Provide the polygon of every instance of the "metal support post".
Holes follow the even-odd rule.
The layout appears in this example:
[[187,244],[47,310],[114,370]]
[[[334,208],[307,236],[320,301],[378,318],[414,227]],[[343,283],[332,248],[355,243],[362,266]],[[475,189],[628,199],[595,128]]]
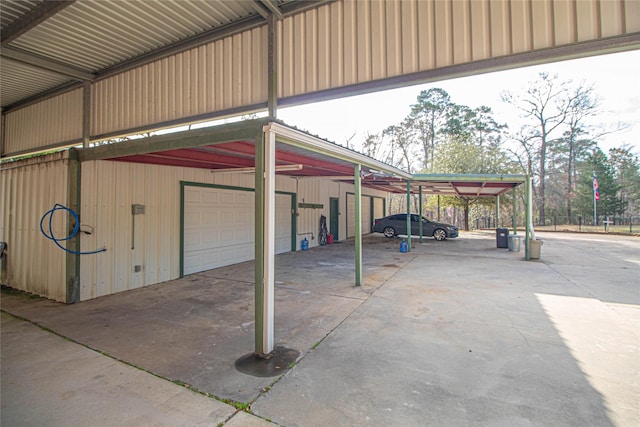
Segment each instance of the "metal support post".
[[355,286],[362,286],[362,228],[361,217],[362,219],[361,210],[361,165],[357,163],[354,167],[354,184],[355,192],[354,196],[355,200],[355,219],[354,217],[355,225]]
[[277,48],[277,33],[277,23],[276,16],[272,13],[270,13],[267,22],[267,31],[268,35],[267,42],[267,52],[268,58],[267,62],[268,92],[268,98],[267,102],[268,106],[268,114],[270,119],[273,120],[277,119]]
[[[80,233],[77,233],[74,237],[66,242],[67,249],[77,253],[65,252],[66,286],[66,303],[70,304],[75,303],[80,301],[80,257],[79,253],[81,249],[80,242]],[[77,150],[72,148],[69,152],[69,160],[67,169],[68,173],[67,182],[67,199],[66,206],[77,213],[81,219],[81,164],[78,160]],[[71,215],[68,215],[68,219],[67,230],[71,231],[76,226]]]
[[411,194],[410,190],[411,186],[411,182],[407,179],[407,214],[406,218],[407,228],[407,248],[408,252],[412,252],[411,239],[411,215],[410,217],[411,211]]
[[532,199],[531,190],[532,182],[531,178],[527,174],[525,185],[526,208],[525,223],[525,259],[528,260],[530,259],[530,237],[531,229],[532,207]]
[[275,133],[269,131],[256,140],[255,155],[255,353],[263,355],[271,353],[274,349],[274,308],[275,224]]
[[423,244],[423,226],[422,221],[423,211],[422,186],[419,186],[419,214],[420,218],[419,227],[419,242]]
[[512,191],[512,222],[513,234],[516,235],[517,233],[517,196],[515,187]]

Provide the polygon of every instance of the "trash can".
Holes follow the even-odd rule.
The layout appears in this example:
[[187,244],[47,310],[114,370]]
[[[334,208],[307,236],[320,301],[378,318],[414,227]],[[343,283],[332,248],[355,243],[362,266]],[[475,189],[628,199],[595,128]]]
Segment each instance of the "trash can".
[[519,252],[520,250],[520,241],[522,237],[518,235],[508,235],[508,250],[510,251]]
[[541,247],[543,243],[542,240],[535,239],[531,239],[529,240],[530,246],[530,252],[529,254],[531,259],[539,259],[540,257],[541,251]]
[[496,231],[496,240],[497,248],[507,248],[508,246],[508,238],[509,230],[506,228],[497,228]]

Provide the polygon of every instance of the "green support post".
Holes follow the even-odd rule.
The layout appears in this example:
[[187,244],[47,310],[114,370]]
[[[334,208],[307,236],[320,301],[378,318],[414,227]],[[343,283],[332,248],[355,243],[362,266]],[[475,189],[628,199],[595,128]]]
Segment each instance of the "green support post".
[[496,215],[495,224],[496,228],[499,228],[500,226],[500,218],[499,214],[500,206],[500,197],[498,194],[496,197],[496,206],[495,217]]
[[517,198],[516,189],[515,187],[512,191],[512,222],[513,234],[517,236]]
[[[78,160],[78,153],[76,149],[69,150],[69,160],[67,170],[67,199],[66,206],[77,213],[81,219],[81,214],[80,210],[81,206],[80,200],[81,194],[81,164]],[[69,304],[75,303],[80,301],[80,255],[68,252],[65,253],[66,285],[66,303]],[[80,237],[81,233],[77,233],[74,237],[66,242],[66,249],[77,252],[81,251],[80,242]],[[73,221],[72,215],[68,215],[67,229],[69,235],[76,225]]]
[[410,190],[411,186],[411,182],[407,179],[407,215],[406,219],[407,225],[407,248],[408,252],[412,252],[411,239],[411,219],[410,215],[411,211],[411,198],[410,200],[411,194]]
[[355,200],[355,219],[354,217],[355,225],[355,286],[362,286],[362,231],[361,200],[361,165],[357,163],[354,167],[354,182],[355,192],[354,196]]
[[422,186],[419,186],[419,214],[420,218],[419,227],[419,242],[423,244],[423,226],[422,221],[423,209],[422,190]]
[[531,179],[527,174],[525,184],[526,207],[525,222],[525,259],[528,260],[530,259],[530,232],[531,214],[532,216],[531,207]]

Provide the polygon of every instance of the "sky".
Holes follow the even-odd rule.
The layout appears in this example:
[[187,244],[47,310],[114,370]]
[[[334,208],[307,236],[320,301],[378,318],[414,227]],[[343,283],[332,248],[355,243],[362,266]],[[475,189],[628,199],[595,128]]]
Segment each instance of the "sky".
[[409,114],[411,105],[415,103],[419,93],[430,88],[441,88],[448,92],[453,102],[474,108],[483,105],[490,106],[499,122],[516,123],[519,119],[513,108],[500,100],[500,94],[506,90],[516,93],[526,89],[527,82],[534,80],[540,71],[558,74],[561,80],[571,80],[594,85],[594,92],[600,99],[602,112],[598,117],[603,124],[610,126],[618,122],[625,122],[630,126],[624,131],[607,136],[599,144],[604,151],[627,143],[636,155],[640,155],[640,50],[560,62],[431,83],[288,108],[278,108],[278,118],[289,124],[344,146],[348,141],[357,150],[368,133],[379,133],[388,126],[398,124]]

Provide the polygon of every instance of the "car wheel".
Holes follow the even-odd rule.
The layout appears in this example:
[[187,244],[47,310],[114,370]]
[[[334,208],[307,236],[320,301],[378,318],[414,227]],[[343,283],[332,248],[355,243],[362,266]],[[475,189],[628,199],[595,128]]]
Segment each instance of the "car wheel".
[[394,237],[396,234],[395,230],[393,227],[387,226],[389,227],[385,227],[383,231],[383,235],[388,238]]
[[433,235],[436,240],[441,241],[448,239],[447,238],[447,234],[445,230],[441,229],[436,229]]

